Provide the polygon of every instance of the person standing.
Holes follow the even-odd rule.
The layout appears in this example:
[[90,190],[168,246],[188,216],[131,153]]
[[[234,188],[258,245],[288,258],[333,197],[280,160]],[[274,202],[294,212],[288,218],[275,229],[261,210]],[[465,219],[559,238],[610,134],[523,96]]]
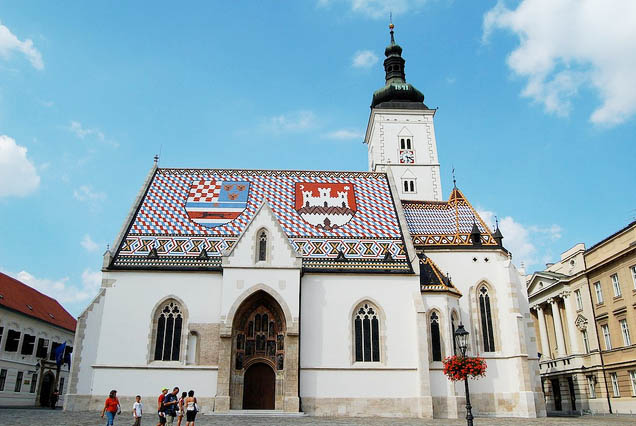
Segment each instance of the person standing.
[[185,414],[184,413],[184,401],[187,396],[187,392],[182,392],[181,396],[178,401],[178,421],[177,426],[181,426],[182,420]]
[[172,392],[167,394],[166,395],[163,402],[165,408],[164,412],[167,420],[167,424],[173,425],[175,417],[177,416],[177,411],[178,397],[179,387],[174,387]]
[[143,412],[143,405],[141,401],[141,396],[137,394],[136,398],[136,402],[134,403],[132,412],[133,414],[134,422],[133,426],[140,426],[141,424],[141,420]]
[[56,406],[59,399],[59,391],[56,387],[54,390],[54,391],[51,396],[50,401],[50,408],[52,409],[56,409]]
[[111,426],[114,425],[114,419],[116,414],[120,413],[120,406],[119,401],[116,395],[118,391],[114,390],[111,390],[108,397],[105,402],[104,407],[101,414],[101,418],[104,418],[104,414],[108,415],[107,416],[107,426]]
[[166,395],[168,391],[168,388],[163,388],[161,393],[158,398],[158,406],[157,406],[159,421],[156,426],[159,426],[166,423],[166,419],[164,410],[165,410],[164,404],[164,400]]
[[186,426],[195,426],[195,418],[198,411],[197,401],[194,396],[194,392],[195,391],[191,390],[188,392],[188,396],[185,401],[186,413]]

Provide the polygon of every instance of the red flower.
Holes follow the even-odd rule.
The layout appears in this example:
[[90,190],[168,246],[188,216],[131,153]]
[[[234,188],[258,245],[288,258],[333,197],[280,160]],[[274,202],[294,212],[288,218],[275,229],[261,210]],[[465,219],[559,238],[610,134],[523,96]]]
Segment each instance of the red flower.
[[484,359],[479,357],[464,357],[452,356],[444,359],[444,373],[450,380],[455,381],[464,380],[468,377],[478,378],[485,376],[486,368],[486,363]]

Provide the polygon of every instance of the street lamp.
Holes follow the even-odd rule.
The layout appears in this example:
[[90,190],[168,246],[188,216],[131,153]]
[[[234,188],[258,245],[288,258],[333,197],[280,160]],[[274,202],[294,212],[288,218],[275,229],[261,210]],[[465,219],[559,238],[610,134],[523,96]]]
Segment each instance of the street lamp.
[[[459,348],[462,358],[466,358],[466,353],[468,346],[468,338],[469,332],[465,330],[464,326],[460,323],[456,330],[454,334],[456,345]],[[465,380],[466,409],[467,411],[466,418],[468,426],[473,426],[473,418],[470,401],[468,381],[468,375],[466,375]]]

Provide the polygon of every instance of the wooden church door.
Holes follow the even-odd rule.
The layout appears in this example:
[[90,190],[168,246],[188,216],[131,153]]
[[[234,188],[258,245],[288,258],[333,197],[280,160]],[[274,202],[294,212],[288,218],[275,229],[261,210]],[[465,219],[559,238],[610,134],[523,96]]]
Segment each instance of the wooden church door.
[[275,374],[273,369],[265,363],[255,363],[250,366],[245,373],[244,378],[243,405],[243,409],[250,409],[271,410],[275,410]]

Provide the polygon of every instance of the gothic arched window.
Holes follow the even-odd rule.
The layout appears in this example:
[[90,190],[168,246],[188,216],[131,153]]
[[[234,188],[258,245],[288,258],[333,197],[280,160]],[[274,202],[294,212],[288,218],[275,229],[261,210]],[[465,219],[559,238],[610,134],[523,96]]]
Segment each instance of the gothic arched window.
[[380,362],[379,316],[377,308],[368,302],[365,302],[356,309],[353,319],[354,323],[355,362]]
[[155,349],[154,360],[171,361],[178,361],[180,357],[181,341],[183,322],[183,316],[181,307],[173,300],[161,305],[155,317],[156,321]]
[[432,353],[432,361],[441,361],[442,359],[440,330],[439,317],[437,313],[433,312],[430,317],[430,329],[431,333]]
[[453,355],[457,355],[456,341],[455,336],[455,332],[457,328],[458,324],[458,320],[456,312],[451,313],[451,327],[452,335],[451,333],[453,345]]
[[259,232],[258,237],[258,261],[266,261],[267,259],[267,234],[265,230],[263,230]]
[[489,290],[487,286],[483,285],[478,289],[479,307],[480,321],[482,329],[483,348],[485,352],[495,352],[495,345],[493,325]]

